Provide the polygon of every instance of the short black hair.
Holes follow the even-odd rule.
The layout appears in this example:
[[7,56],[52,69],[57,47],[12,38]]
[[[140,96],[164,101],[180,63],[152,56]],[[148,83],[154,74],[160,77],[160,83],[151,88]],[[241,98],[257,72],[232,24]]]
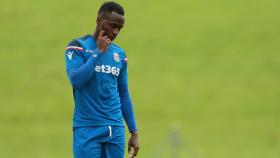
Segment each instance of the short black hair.
[[114,11],[115,12],[123,16],[124,16],[124,11],[123,7],[119,4],[113,1],[110,1],[103,3],[98,12],[98,15],[102,14],[100,13],[108,12],[110,13]]

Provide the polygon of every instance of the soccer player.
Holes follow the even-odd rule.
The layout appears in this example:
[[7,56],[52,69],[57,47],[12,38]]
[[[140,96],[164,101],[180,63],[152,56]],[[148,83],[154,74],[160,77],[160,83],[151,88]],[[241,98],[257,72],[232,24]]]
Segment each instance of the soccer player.
[[75,39],[68,44],[65,54],[66,66],[67,74],[73,88],[73,93],[75,105],[73,120],[73,149],[75,158],[123,158],[125,145],[125,130],[123,121],[123,117],[131,134],[128,144],[128,151],[131,158],[137,155],[139,148],[138,134],[134,115],[133,108],[128,89],[127,68],[127,58],[124,50],[112,42],[117,36],[124,24],[125,20],[123,7],[115,2],[105,2],[99,9],[96,21],[96,27],[95,31],[92,35],[88,35]]

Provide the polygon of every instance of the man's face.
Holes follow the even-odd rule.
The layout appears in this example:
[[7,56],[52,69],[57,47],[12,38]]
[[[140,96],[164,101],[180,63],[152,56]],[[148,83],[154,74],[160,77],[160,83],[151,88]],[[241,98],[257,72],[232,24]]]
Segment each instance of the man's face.
[[106,12],[108,13],[104,13],[100,16],[98,16],[97,21],[97,29],[98,33],[102,30],[106,31],[105,32],[104,34],[108,36],[111,40],[112,42],[115,39],[123,26],[125,21],[124,16],[121,15],[115,12],[110,12],[112,13]]

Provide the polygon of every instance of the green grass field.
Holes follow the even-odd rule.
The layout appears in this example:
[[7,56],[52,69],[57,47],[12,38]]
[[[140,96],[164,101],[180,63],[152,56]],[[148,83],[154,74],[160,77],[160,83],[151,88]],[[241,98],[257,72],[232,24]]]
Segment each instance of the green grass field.
[[[141,147],[138,158],[172,158],[172,144],[170,144],[170,130],[176,127],[179,131],[182,146],[177,148],[177,153],[183,158],[279,158],[280,153],[280,28],[279,12],[280,0],[242,0],[186,1],[182,0],[164,1],[156,0],[152,1],[144,0],[130,1],[120,0],[126,10],[126,24],[116,42],[126,50],[129,61],[129,78],[131,94],[134,102],[140,134]],[[1,0],[0,23],[0,72],[0,98],[1,102],[0,119],[0,158],[72,158],[72,133],[71,129],[73,106],[72,91],[65,72],[64,51],[66,45],[71,39],[94,32],[96,13],[102,1],[69,1]]]

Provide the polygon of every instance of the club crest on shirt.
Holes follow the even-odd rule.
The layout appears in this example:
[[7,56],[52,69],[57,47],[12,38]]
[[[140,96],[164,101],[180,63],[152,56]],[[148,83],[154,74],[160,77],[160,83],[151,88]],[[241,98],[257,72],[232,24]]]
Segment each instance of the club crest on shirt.
[[113,58],[116,62],[120,62],[120,58],[118,53],[114,52],[116,53],[113,53]]

